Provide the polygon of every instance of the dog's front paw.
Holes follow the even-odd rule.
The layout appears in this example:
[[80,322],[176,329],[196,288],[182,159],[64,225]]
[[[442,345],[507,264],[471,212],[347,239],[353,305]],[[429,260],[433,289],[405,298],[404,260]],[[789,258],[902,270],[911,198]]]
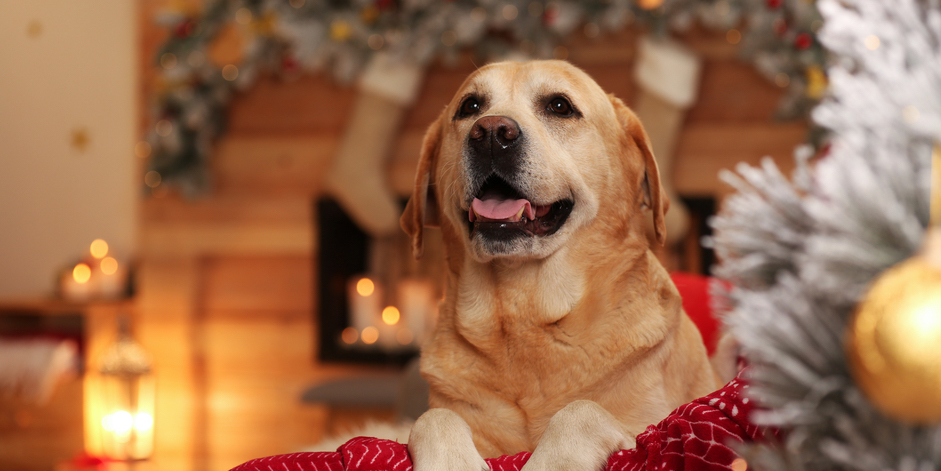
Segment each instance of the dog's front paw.
[[595,402],[584,400],[572,402],[554,415],[534,452],[521,471],[586,471],[601,470],[606,466],[609,456],[618,450],[634,448],[635,438],[624,431],[620,423],[608,412]]
[[408,448],[415,471],[490,471],[489,467],[476,449],[470,427],[457,413],[447,409],[431,409],[419,417],[413,426],[409,435]]

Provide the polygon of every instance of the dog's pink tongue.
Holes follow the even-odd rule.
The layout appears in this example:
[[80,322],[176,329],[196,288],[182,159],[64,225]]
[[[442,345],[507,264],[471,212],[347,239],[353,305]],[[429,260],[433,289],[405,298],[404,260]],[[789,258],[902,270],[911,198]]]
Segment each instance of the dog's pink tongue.
[[529,219],[534,219],[534,213],[530,201],[523,199],[512,199],[502,200],[498,198],[487,199],[483,200],[475,198],[472,203],[472,211],[468,212],[471,223],[475,221],[475,215],[491,220],[508,220],[512,222],[518,221],[517,215],[523,208],[523,214]]

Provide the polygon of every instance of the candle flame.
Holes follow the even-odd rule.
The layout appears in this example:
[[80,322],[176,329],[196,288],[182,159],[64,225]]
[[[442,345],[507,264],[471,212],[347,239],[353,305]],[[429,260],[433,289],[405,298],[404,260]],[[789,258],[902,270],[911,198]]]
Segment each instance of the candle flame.
[[357,329],[353,327],[347,327],[342,331],[341,336],[342,341],[347,344],[351,345],[355,343],[359,336]]
[[375,287],[373,281],[368,278],[362,278],[357,282],[356,287],[357,292],[360,296],[367,297],[373,294]]
[[382,321],[388,325],[394,325],[399,321],[400,317],[400,312],[395,306],[389,306],[382,310]]
[[90,248],[90,252],[93,257],[97,259],[101,259],[107,255],[109,248],[107,242],[102,239],[95,239],[91,244]]
[[87,264],[83,263],[78,263],[74,268],[72,274],[73,278],[77,283],[82,284],[88,282],[91,276],[91,269]]
[[363,342],[370,345],[374,343],[378,340],[379,335],[377,327],[370,326],[363,329],[361,337],[362,337]]
[[102,272],[106,275],[112,275],[117,271],[118,267],[118,262],[112,257],[106,257],[101,260],[100,267]]

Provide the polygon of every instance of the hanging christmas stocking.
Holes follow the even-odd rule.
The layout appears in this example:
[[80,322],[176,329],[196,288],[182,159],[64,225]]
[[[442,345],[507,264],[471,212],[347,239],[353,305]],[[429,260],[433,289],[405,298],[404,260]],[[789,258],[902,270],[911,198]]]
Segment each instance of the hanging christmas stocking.
[[[695,102],[701,67],[700,59],[691,51],[676,41],[642,37],[638,44],[638,59],[635,69],[635,79],[641,91],[633,108],[647,131],[660,172],[662,185],[670,200],[670,207],[665,219],[668,246],[673,245],[684,238],[689,226],[689,212],[677,195],[673,185],[672,172],[676,145],[686,111]],[[648,229],[653,232],[651,219]]]
[[405,111],[415,101],[422,76],[422,69],[418,66],[394,60],[386,54],[376,54],[369,63],[359,83],[360,92],[356,100],[352,116],[341,142],[331,170],[327,174],[326,185],[328,192],[334,196],[360,228],[374,237],[392,234],[399,230],[399,217],[401,209],[387,182],[386,173],[386,159]]

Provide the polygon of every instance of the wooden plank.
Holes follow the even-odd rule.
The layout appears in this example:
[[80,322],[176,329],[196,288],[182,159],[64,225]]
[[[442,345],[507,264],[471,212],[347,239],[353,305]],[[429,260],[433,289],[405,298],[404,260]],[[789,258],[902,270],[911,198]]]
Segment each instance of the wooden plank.
[[[214,310],[207,313],[205,330],[206,334],[208,389],[208,435],[211,469],[226,469],[252,458],[301,450],[314,444],[325,436],[330,415],[325,407],[300,403],[300,395],[307,387],[329,378],[360,373],[388,372],[383,369],[336,365],[322,365],[314,361],[315,338],[313,316],[308,312],[256,310],[253,317],[245,310],[233,311]],[[220,305],[210,290],[207,300],[208,305]]]
[[164,260],[145,256],[137,268],[138,292],[136,299],[135,336],[152,357],[157,389],[155,415],[155,452],[152,462],[155,469],[170,469],[193,470],[202,460],[200,453],[201,438],[196,405],[199,399],[195,396],[194,377],[195,372],[194,363],[193,320],[196,314],[198,289],[200,275],[198,263],[193,258]]
[[709,60],[704,62],[700,87],[697,100],[689,110],[686,119],[689,124],[701,122],[730,121],[750,122],[759,121],[771,121],[785,91],[774,85],[758,74],[752,65],[738,60],[732,60]]
[[71,377],[59,382],[48,402],[41,404],[0,396],[0,469],[31,471],[43,471],[52,469],[60,462],[70,459],[83,451],[83,383],[80,377]]
[[770,156],[786,174],[793,169],[793,151],[796,146],[804,142],[807,134],[807,126],[802,123],[768,123],[746,124],[696,124],[687,126],[681,134],[677,149],[676,160],[672,177],[678,193],[688,196],[712,196],[727,194],[731,189],[717,178],[720,169],[732,169],[740,162],[758,164],[764,156]]
[[168,258],[196,256],[206,254],[313,254],[315,239],[312,198],[308,195],[268,196],[244,192],[240,194],[226,194],[190,201],[172,197],[147,199],[142,206],[143,212],[140,236],[140,250],[145,257]]
[[228,118],[228,134],[232,136],[287,135],[318,133],[338,133],[343,130],[352,110],[352,103],[355,98],[356,90],[353,86],[339,84],[323,74],[299,77],[293,80],[282,80],[276,77],[261,77],[252,88],[236,96],[229,107]]
[[[255,257],[237,256],[235,257],[214,257],[207,260],[204,283],[205,309],[209,311],[223,310],[240,311],[297,311],[311,313],[313,308],[312,292],[314,288],[313,279],[313,259],[309,256]],[[303,333],[309,336],[313,336],[313,331],[308,330]]]
[[245,223],[260,224],[291,224],[311,220],[312,204],[309,195],[291,195],[269,196],[253,194],[246,192],[215,194],[208,197],[189,200],[174,196],[169,196],[162,198],[146,198],[141,206],[142,218],[147,225],[200,223],[205,224]]
[[301,136],[285,136],[272,133],[247,136],[235,134],[226,137],[220,141],[213,154],[212,170],[219,193],[231,193],[262,192],[269,195],[313,195],[322,191],[324,176],[332,163],[339,143],[338,134],[322,132],[316,134]]
[[142,253],[149,257],[159,258],[195,256],[202,254],[210,255],[229,254],[254,255],[276,255],[281,254],[300,255],[314,253],[314,232],[313,223],[303,222],[279,224],[261,224],[232,222],[220,224],[201,224],[193,223],[156,225],[152,224],[145,225],[141,233]]

